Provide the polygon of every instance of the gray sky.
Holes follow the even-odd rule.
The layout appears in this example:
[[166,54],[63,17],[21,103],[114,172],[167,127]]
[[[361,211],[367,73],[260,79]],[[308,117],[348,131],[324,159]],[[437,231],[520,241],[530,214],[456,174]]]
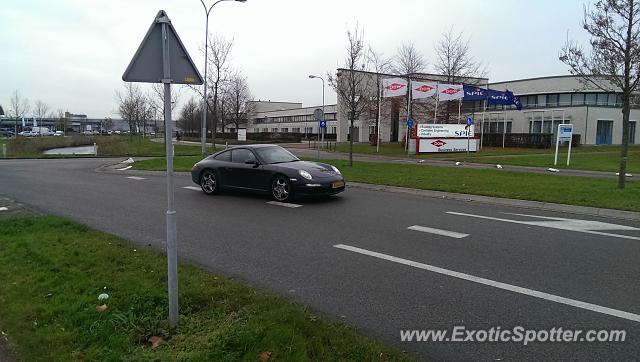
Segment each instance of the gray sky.
[[[567,74],[567,67],[556,59],[567,36],[585,42],[586,34],[580,27],[585,0],[465,0],[451,1],[435,0],[247,0],[247,3],[223,2],[215,6],[210,17],[210,32],[235,40],[231,64],[248,78],[255,99],[301,102],[306,106],[321,104],[321,82],[307,78],[309,73],[324,76],[343,64],[346,42],[346,30],[358,24],[364,31],[365,43],[391,57],[402,42],[413,42],[430,64],[434,61],[434,44],[447,30],[462,31],[470,38],[472,56],[488,65],[490,82],[541,76]],[[37,99],[47,102],[52,110],[60,109],[95,117],[118,117],[114,91],[123,89],[121,77],[158,10],[165,10],[190,54],[202,72],[205,21],[204,10],[198,0],[55,0],[0,0],[0,104],[7,110],[12,92],[16,89],[33,104]],[[335,95],[326,84],[326,103],[336,103]],[[182,91],[182,102],[191,95],[190,91]]]

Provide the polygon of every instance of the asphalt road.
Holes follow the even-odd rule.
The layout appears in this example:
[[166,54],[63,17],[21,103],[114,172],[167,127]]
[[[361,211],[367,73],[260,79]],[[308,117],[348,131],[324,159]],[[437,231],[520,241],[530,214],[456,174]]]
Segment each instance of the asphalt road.
[[[361,332],[405,350],[421,359],[452,360],[631,360],[640,359],[640,225],[634,222],[456,201],[350,188],[339,196],[327,199],[297,200],[295,205],[276,205],[260,195],[226,194],[210,197],[195,189],[188,174],[176,174],[176,203],[180,257],[217,273],[243,280],[253,287],[269,290],[306,305],[327,317],[347,322]],[[0,194],[43,210],[62,215],[125,238],[141,246],[164,249],[166,190],[165,176],[156,173],[98,172],[94,169],[112,161],[103,159],[79,159],[71,160],[0,160]],[[626,330],[625,342],[534,342],[526,345],[514,342],[400,342],[400,330],[444,329],[451,333],[454,326],[463,326],[468,330],[511,329],[520,326],[527,330],[549,330],[556,327],[572,330]]]

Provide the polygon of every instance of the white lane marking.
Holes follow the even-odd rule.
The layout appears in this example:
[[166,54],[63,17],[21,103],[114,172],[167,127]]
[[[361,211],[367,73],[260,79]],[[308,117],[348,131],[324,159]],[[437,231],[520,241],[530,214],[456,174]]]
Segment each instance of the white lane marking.
[[0,211],[6,211],[9,209],[6,207],[0,207]]
[[290,208],[296,208],[304,206],[302,205],[290,203],[286,203],[274,201],[269,201],[268,204],[280,206]]
[[135,180],[142,180],[146,179],[146,178],[134,176],[128,176],[127,178]]
[[463,238],[469,236],[469,234],[460,233],[456,232],[439,229],[427,227],[416,225],[407,228],[407,229],[417,231],[428,233],[445,236],[455,238]]
[[597,305],[530,289],[496,281],[430,265],[417,262],[352,246],[342,244],[338,244],[333,247],[345,250],[409,266],[452,277],[505,290],[538,298],[583,309],[592,311],[637,322],[640,322],[640,315]]
[[200,191],[201,189],[200,187],[192,186],[186,186],[182,188],[196,191]]
[[635,231],[640,229],[624,225],[612,224],[603,222],[588,220],[570,219],[555,217],[547,217],[543,216],[533,215],[514,213],[502,213],[504,214],[536,218],[559,221],[562,222],[556,224],[568,228],[577,228],[589,230],[591,231],[596,230],[618,230]]
[[133,167],[131,166],[127,166],[127,167],[116,169],[122,171],[127,170]]
[[[585,233],[634,240],[640,240],[640,237],[601,232],[596,230],[640,230],[640,229],[620,225],[604,223],[595,221],[572,219],[557,218],[557,221],[523,221],[470,214],[455,212],[445,212],[454,215],[473,217],[478,218],[497,221],[536,226],[565,230]],[[524,216],[530,216],[532,215],[518,214]]]

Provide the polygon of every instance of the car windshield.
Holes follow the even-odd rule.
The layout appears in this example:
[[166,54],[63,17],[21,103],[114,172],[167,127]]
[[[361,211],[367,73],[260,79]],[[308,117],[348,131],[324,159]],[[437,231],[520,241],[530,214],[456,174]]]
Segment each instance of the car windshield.
[[299,159],[295,156],[283,148],[279,147],[265,147],[263,148],[257,148],[256,151],[262,159],[262,160],[268,164],[284,163],[289,162],[299,161]]

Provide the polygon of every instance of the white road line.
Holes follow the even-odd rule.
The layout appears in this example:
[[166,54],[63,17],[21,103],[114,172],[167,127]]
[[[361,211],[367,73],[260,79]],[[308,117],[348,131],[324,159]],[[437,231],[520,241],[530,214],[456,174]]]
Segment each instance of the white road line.
[[142,180],[146,179],[146,178],[134,176],[128,176],[127,178],[135,180]]
[[116,169],[122,171],[127,170],[133,167],[131,165],[123,168]]
[[[616,226],[623,228],[618,230],[629,230],[630,227],[592,221],[568,219],[558,218],[562,221],[551,222],[537,221],[524,221],[500,218],[478,215],[455,212],[445,212],[454,215],[465,216],[491,220],[542,227],[579,232],[598,235],[635,240],[640,240],[640,237],[602,232],[588,229],[590,227],[609,230],[617,230]],[[639,230],[636,228],[630,228],[632,229]]]
[[192,186],[186,186],[182,188],[196,191],[200,191],[201,189],[200,187]]
[[6,211],[9,209],[6,207],[0,207],[0,211]]
[[463,238],[469,236],[469,234],[460,233],[456,232],[439,229],[427,227],[416,225],[407,228],[407,229],[417,231],[428,233],[445,236],[455,238]]
[[452,277],[505,290],[538,298],[591,311],[633,321],[640,322],[640,315],[597,305],[530,289],[517,286],[475,276],[409,260],[352,246],[342,244],[338,244],[333,247],[345,250],[409,266]]
[[274,201],[269,201],[268,204],[280,206],[290,208],[296,208],[304,206],[302,205],[290,203],[286,203]]

